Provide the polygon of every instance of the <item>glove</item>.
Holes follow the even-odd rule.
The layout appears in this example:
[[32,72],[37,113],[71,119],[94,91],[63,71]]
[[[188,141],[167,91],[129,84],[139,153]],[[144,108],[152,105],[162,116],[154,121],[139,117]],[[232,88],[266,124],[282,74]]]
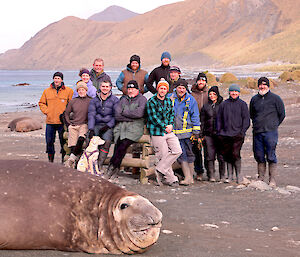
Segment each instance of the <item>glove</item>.
[[192,134],[193,137],[195,141],[199,141],[198,140],[200,136],[199,134]]
[[107,125],[106,125],[99,130],[99,134],[104,134],[110,127]]
[[90,140],[95,134],[94,130],[89,130],[89,136],[88,136]]

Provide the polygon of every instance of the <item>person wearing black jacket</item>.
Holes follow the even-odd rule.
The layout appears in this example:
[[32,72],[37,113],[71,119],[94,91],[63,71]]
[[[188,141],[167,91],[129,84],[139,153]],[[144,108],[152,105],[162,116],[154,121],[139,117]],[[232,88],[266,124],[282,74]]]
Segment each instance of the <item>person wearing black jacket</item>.
[[215,163],[216,155],[218,160],[219,166],[219,170],[220,180],[224,182],[225,180],[225,162],[223,157],[220,153],[220,147],[218,144],[219,141],[217,136],[216,125],[216,120],[219,107],[223,100],[223,98],[220,94],[217,86],[212,86],[208,91],[208,103],[204,104],[202,108],[200,113],[201,129],[201,137],[204,138],[204,149],[205,153],[204,155],[206,159],[208,169],[207,172],[208,180],[212,182],[216,182],[215,175]]
[[231,182],[233,179],[233,168],[236,173],[236,181],[238,184],[242,182],[241,169],[241,157],[240,152],[243,144],[246,132],[250,125],[250,120],[248,108],[247,103],[239,98],[240,92],[240,87],[236,84],[232,84],[229,88],[229,98],[222,103],[221,104],[217,116],[217,134],[219,135],[219,139],[222,146],[221,152],[224,157],[224,159],[227,163],[228,178],[228,182]]
[[258,85],[259,93],[252,97],[250,104],[250,118],[252,119],[253,127],[253,147],[254,157],[258,165],[258,178],[263,181],[266,173],[266,161],[269,165],[269,185],[272,187],[276,187],[275,174],[277,166],[276,147],[278,140],[278,128],[285,118],[285,109],[283,101],[280,97],[269,90],[269,80],[265,77],[261,77],[258,81]]
[[153,82],[157,83],[155,84],[157,85],[161,78],[163,78],[167,81],[170,81],[170,68],[171,56],[169,52],[163,52],[161,56],[161,65],[155,68],[150,74],[147,81],[146,85],[149,91],[154,94],[158,91],[156,89],[153,85]]

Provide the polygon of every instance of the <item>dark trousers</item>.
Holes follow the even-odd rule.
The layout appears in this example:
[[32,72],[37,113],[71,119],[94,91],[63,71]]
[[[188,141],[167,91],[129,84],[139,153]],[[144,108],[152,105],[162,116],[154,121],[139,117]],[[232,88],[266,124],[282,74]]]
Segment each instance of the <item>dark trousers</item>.
[[220,162],[224,162],[224,158],[220,151],[221,146],[220,148],[218,137],[216,136],[205,136],[204,144],[204,148],[205,156],[206,161],[215,161],[217,155],[217,160]]
[[119,138],[116,143],[114,148],[114,152],[112,157],[110,161],[110,164],[112,164],[114,168],[120,168],[121,163],[123,159],[126,154],[128,148],[131,144],[135,143],[135,142],[131,140],[126,138],[121,140]]
[[254,156],[255,160],[259,163],[265,163],[267,158],[267,162],[273,163],[277,163],[276,152],[276,148],[278,140],[278,132],[276,129],[275,131],[271,131],[259,133],[255,133],[253,136],[253,148]]
[[220,144],[222,145],[221,149],[221,153],[223,156],[225,161],[229,163],[236,163],[234,162],[241,159],[240,153],[242,146],[244,142],[244,137],[240,136],[232,136],[234,137],[226,136],[219,136]]
[[46,137],[46,152],[49,154],[55,154],[55,146],[54,146],[56,135],[56,131],[58,132],[61,149],[61,151],[59,152],[63,153],[65,152],[63,148],[65,141],[63,138],[64,128],[62,124],[46,124],[46,133],[45,131]]
[[195,156],[194,166],[195,168],[195,172],[198,174],[203,174],[204,172],[203,164],[202,149],[199,149],[197,143],[193,143],[192,148],[192,150]]

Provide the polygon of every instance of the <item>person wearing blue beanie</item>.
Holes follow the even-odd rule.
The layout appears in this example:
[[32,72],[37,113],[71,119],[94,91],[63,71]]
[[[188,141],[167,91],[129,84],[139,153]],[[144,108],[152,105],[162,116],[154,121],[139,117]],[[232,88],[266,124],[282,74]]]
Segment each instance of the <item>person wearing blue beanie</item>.
[[161,57],[161,61],[165,58],[169,59],[170,62],[171,60],[171,54],[168,52],[166,51],[162,53]]
[[[146,85],[149,91],[154,94],[157,92],[156,87],[161,78],[164,78],[170,85],[170,68],[171,54],[169,53],[170,52],[164,51],[161,56],[161,65],[152,70],[148,78]],[[153,85],[154,81],[156,83],[155,88]]]

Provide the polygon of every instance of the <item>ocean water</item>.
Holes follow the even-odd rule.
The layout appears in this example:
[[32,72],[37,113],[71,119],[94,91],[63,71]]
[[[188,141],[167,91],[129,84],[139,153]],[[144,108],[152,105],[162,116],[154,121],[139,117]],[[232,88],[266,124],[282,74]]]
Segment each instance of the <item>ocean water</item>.
[[[18,70],[14,71],[8,70],[0,70],[0,113],[23,111],[29,108],[32,109],[38,109],[38,102],[43,92],[52,82],[52,77],[55,71],[39,70]],[[253,77],[256,78],[263,76],[274,78],[278,77],[278,73],[257,72],[253,72],[246,70],[214,70],[210,72],[219,77],[226,72],[232,72],[239,78]],[[75,90],[75,83],[79,80],[78,71],[63,71],[65,84]],[[117,71],[111,70],[104,70],[111,78],[114,85],[116,80],[120,73],[121,69]],[[198,71],[190,71],[182,70],[182,77],[187,78],[192,78],[197,77]],[[113,94],[120,94],[120,91],[114,86],[113,89]],[[28,86],[13,86],[20,83],[28,83]],[[146,97],[148,97],[147,93]]]
[[[43,92],[53,81],[52,77],[55,71],[29,70],[18,70],[14,71],[8,70],[0,70],[0,113],[10,112],[23,111],[29,108],[38,108],[37,104]],[[80,78],[78,75],[78,71],[62,71],[64,75],[64,81],[65,85],[69,86],[74,89],[76,83]],[[111,78],[113,82],[115,82],[120,72],[121,71],[105,71]],[[28,86],[13,86],[20,83],[28,83]],[[113,90],[116,94],[118,90],[115,88]]]

